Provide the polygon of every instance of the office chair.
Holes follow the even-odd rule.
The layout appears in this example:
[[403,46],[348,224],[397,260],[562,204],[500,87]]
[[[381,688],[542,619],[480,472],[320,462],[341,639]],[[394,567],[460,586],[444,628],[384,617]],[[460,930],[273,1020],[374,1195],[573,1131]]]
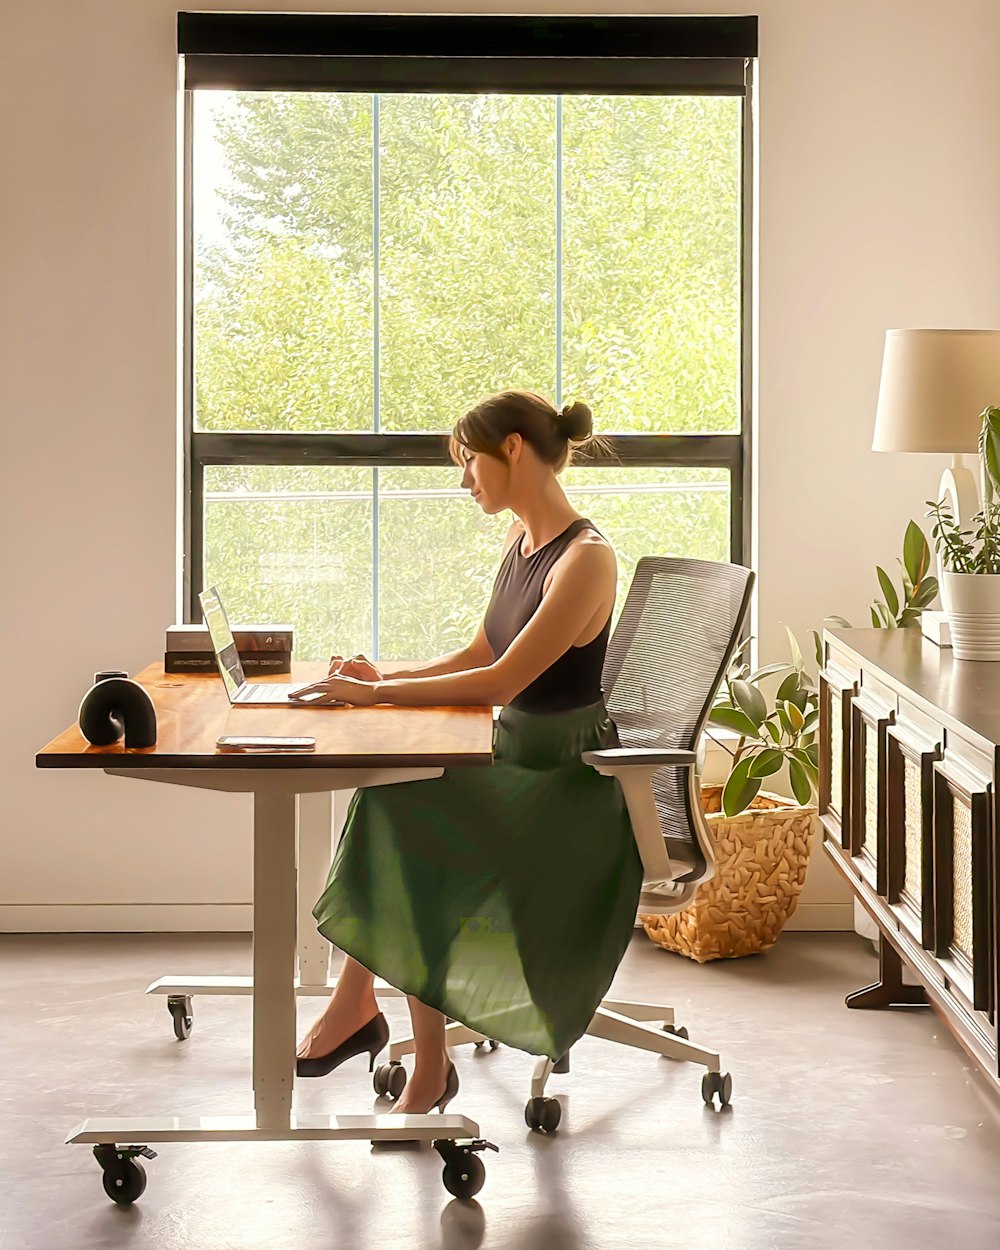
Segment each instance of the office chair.
[[[613,776],[622,787],[644,872],[638,908],[639,915],[670,915],[688,907],[700,884],[715,876],[714,851],[700,803],[698,749],[710,710],[741,634],[755,575],[743,566],[686,559],[647,557],[640,560],[608,648],[601,681],[606,704],[617,731],[619,747],[583,753],[583,760],[604,775]],[[686,1029],[675,1027],[673,1009],[665,1005],[602,999],[586,1034],[706,1067],[701,1089],[704,1102],[728,1105],[732,1091],[731,1075],[722,1073],[719,1055],[690,1041]],[[524,1116],[529,1128],[553,1133],[562,1112],[558,1100],[544,1095],[549,1076],[569,1071],[569,1053],[557,1060],[537,1059]],[[390,1045],[390,1063],[376,1070],[375,1092],[398,1097],[405,1085],[405,1073],[398,1060],[415,1049],[412,1037]],[[455,1021],[445,1027],[449,1047],[469,1042],[495,1049],[497,1043]]]

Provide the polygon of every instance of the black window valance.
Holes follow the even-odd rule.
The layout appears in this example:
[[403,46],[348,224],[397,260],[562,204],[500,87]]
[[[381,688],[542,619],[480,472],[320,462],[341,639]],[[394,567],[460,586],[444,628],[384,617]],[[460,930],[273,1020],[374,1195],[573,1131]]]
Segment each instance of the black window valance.
[[746,60],[757,56],[757,17],[599,16],[359,15],[179,12],[177,49],[184,58],[185,86],[250,90],[461,91],[584,93],[745,94]]

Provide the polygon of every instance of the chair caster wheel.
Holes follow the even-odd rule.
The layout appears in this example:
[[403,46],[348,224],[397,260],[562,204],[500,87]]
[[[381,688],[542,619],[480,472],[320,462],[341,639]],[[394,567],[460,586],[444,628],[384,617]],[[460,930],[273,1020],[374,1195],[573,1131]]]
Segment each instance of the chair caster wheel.
[[732,1079],[730,1074],[725,1074],[706,1072],[703,1077],[702,1084],[702,1096],[705,1104],[712,1105],[714,1095],[718,1093],[720,1107],[724,1107],[730,1104],[732,1091]]
[[547,1133],[552,1133],[556,1131],[561,1117],[561,1106],[556,1098],[543,1096],[530,1098],[525,1106],[525,1122],[530,1129]]
[[388,1096],[394,1101],[400,1097],[407,1083],[407,1074],[405,1069],[399,1061],[392,1061],[388,1064],[379,1066],[374,1072],[373,1085],[375,1092],[380,1096]]
[[124,1147],[120,1149],[113,1144],[101,1144],[94,1147],[93,1152],[103,1171],[102,1181],[105,1192],[116,1204],[123,1206],[131,1205],[140,1197],[146,1188],[147,1178],[144,1167],[134,1156],[140,1153],[155,1159],[156,1153],[147,1147]]
[[478,1041],[474,1043],[475,1048],[478,1052],[486,1045],[491,1052],[499,1048],[499,1042],[492,1039],[488,1039],[484,1041]]
[[169,995],[167,1001],[167,1007],[173,1021],[174,1034],[178,1040],[187,1040],[190,1036],[193,1026],[193,1009],[191,996],[179,996]]
[[684,1039],[689,1041],[689,1034],[686,1026],[664,1025],[663,1030],[664,1032]]

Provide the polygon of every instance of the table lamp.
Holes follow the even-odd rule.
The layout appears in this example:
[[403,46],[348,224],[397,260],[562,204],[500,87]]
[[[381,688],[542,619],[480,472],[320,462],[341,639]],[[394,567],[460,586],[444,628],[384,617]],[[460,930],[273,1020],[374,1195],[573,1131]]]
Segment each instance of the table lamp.
[[[952,463],[943,473],[936,498],[947,500],[957,521],[966,527],[979,509],[979,483],[971,467],[964,462],[964,456],[977,454],[982,412],[987,407],[1000,404],[1000,329],[889,329],[886,333],[872,450],[882,452],[931,452],[952,454]],[[948,610],[939,557],[938,576],[944,610]]]

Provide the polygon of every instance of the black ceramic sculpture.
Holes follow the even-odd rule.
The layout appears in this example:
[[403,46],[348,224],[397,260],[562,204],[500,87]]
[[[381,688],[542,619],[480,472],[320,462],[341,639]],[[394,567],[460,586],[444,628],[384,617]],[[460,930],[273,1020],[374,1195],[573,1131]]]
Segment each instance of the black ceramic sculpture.
[[154,746],[156,742],[156,717],[154,703],[146,690],[122,671],[107,671],[95,674],[94,684],[82,700],[78,715],[78,722],[81,733],[92,745],[102,746],[116,743],[124,734],[126,748],[141,748]]

